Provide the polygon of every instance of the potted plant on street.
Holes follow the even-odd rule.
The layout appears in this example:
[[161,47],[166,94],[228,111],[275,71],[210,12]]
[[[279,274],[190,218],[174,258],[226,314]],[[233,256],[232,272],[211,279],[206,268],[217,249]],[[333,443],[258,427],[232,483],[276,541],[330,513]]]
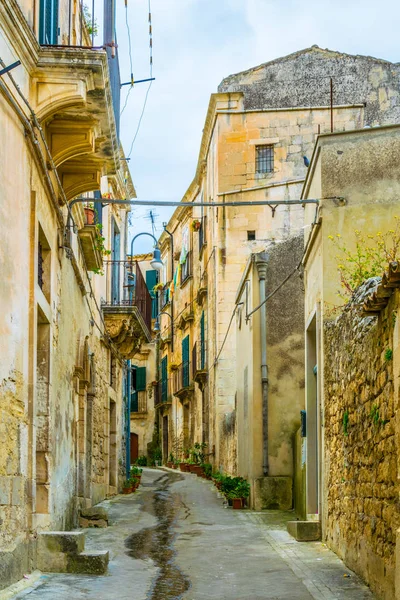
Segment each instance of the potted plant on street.
[[244,507],[248,498],[250,494],[250,484],[244,479],[242,479],[238,484],[235,490],[236,493],[239,498],[241,498],[242,502],[242,508]]
[[170,453],[169,460],[167,463],[167,467],[169,468],[173,468],[174,461],[174,457],[172,453]]
[[124,494],[128,494],[132,492],[132,485],[130,480],[125,480],[123,486],[122,493]]

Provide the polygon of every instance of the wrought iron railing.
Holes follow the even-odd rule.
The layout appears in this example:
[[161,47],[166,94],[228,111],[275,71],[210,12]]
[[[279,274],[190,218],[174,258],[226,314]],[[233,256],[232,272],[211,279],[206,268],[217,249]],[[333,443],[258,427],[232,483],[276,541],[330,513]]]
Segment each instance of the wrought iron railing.
[[155,387],[154,394],[155,392],[155,406],[168,402],[170,400],[172,391],[172,380],[169,378],[163,379],[158,381]]
[[151,329],[152,300],[143,276],[139,267],[138,263],[126,260],[122,261],[109,260],[104,262],[104,268],[106,280],[106,297],[102,302],[102,307],[131,307],[136,306],[143,318],[150,332]]
[[170,301],[170,283],[167,283],[164,287],[160,294],[160,304],[162,310]]
[[203,247],[207,240],[206,237],[207,218],[205,215],[203,218],[202,216],[200,228],[198,233],[199,245],[199,252],[201,251]]
[[180,283],[183,284],[192,274],[192,253],[189,251],[187,254],[185,262],[181,265],[181,279]]
[[204,371],[207,367],[206,340],[200,340],[194,344],[192,351],[192,371],[194,376],[200,371]]
[[188,388],[191,384],[191,365],[190,361],[186,361],[188,362],[181,363],[178,368],[173,371],[172,376],[172,383],[173,393],[176,393],[183,389]]
[[132,396],[131,408],[131,412],[134,413],[146,413],[147,411],[147,392],[148,391],[144,390],[143,391],[139,391],[134,393],[137,397]]

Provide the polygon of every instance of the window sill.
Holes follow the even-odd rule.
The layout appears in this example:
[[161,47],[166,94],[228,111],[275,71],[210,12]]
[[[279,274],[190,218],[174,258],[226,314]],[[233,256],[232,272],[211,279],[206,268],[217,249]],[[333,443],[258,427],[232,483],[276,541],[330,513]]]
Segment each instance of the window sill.
[[180,285],[180,289],[182,289],[187,285],[189,281],[193,280],[193,275],[189,275]]

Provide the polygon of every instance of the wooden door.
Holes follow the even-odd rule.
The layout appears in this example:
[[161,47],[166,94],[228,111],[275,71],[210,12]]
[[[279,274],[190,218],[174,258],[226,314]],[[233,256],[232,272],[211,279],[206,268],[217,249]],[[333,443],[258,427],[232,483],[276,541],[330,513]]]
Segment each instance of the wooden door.
[[138,434],[132,433],[130,435],[130,460],[131,464],[134,464],[138,458],[139,454]]

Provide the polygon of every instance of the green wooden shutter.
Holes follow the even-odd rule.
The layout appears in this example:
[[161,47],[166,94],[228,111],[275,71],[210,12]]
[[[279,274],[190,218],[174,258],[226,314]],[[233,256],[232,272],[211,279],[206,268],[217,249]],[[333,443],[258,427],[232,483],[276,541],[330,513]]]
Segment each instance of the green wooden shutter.
[[136,391],[142,391],[146,390],[146,367],[137,367],[136,370]]
[[158,272],[155,270],[147,270],[146,273],[146,284],[150,294],[152,298],[152,319],[156,319],[158,312],[156,293],[153,290],[154,286],[158,283]]
[[168,373],[167,371],[168,357],[166,356],[162,359],[161,364],[161,400],[162,402],[166,402],[168,398]]
[[58,38],[58,0],[40,0],[39,32],[39,44],[48,44],[53,45],[57,44]]
[[182,356],[183,378],[183,387],[188,387],[190,383],[189,368],[190,361],[189,354],[189,335],[182,339]]
[[200,367],[202,371],[205,367],[205,315],[203,310],[200,321]]

